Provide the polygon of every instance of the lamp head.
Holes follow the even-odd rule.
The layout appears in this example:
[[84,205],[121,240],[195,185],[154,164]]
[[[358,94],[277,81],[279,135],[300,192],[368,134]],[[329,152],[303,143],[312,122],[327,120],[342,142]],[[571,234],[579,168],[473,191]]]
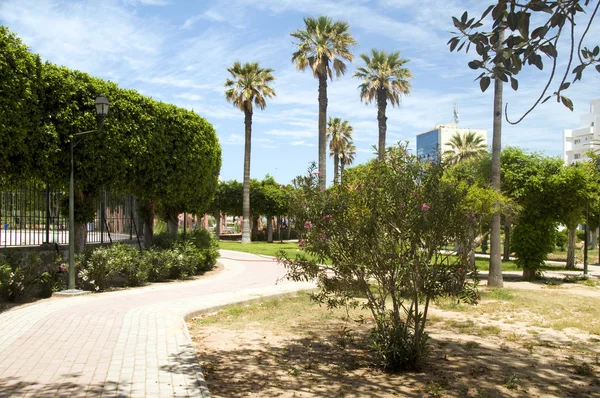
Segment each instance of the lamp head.
[[101,94],[95,99],[95,104],[97,115],[101,117],[102,119],[106,117],[108,114],[110,104],[107,98],[102,94]]

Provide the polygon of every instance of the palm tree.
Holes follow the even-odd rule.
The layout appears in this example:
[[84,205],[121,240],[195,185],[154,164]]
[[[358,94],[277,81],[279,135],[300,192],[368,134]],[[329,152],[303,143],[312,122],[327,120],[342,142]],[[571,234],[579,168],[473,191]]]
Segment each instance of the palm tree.
[[338,173],[340,161],[339,153],[352,138],[353,127],[346,120],[342,121],[341,118],[332,118],[330,117],[327,128],[327,135],[326,137],[329,142],[330,154],[334,160],[334,179],[333,177],[334,185],[338,183]]
[[262,110],[266,107],[266,99],[276,96],[274,89],[270,85],[275,79],[272,74],[274,70],[269,68],[261,68],[258,63],[245,63],[235,62],[232,67],[227,69],[231,75],[231,79],[227,79],[225,85],[225,94],[227,101],[233,103],[234,106],[244,112],[245,118],[245,141],[244,164],[243,199],[243,214],[242,237],[242,244],[250,243],[251,239],[250,228],[250,165],[253,104]]
[[444,152],[444,156],[450,164],[455,164],[465,159],[482,156],[487,153],[487,146],[483,141],[483,137],[471,131],[470,131],[463,134],[457,133],[453,135],[447,144],[452,148]]
[[356,146],[349,140],[344,144],[340,150],[339,157],[341,170],[341,174],[340,183],[344,182],[343,181],[343,176],[344,170],[346,165],[351,165],[355,159],[356,151]]
[[357,43],[349,31],[349,26],[346,22],[338,21],[334,22],[331,18],[324,16],[316,18],[304,17],[305,29],[291,33],[291,36],[299,40],[297,51],[293,53],[292,60],[299,71],[310,67],[315,78],[319,79],[319,93],[318,98],[319,106],[318,127],[319,137],[318,152],[319,150],[318,163],[320,186],[323,190],[326,186],[326,143],[327,103],[327,79],[333,80],[333,71],[338,78],[345,73],[346,67],[344,59],[351,63],[353,56],[348,47]]
[[354,75],[355,78],[363,79],[363,83],[359,87],[361,100],[368,104],[375,101],[378,107],[378,122],[379,132],[378,153],[379,159],[383,159],[385,152],[386,135],[387,125],[386,109],[388,100],[394,106],[400,104],[400,95],[408,95],[412,87],[409,81],[413,76],[409,69],[402,66],[410,61],[400,57],[400,52],[387,53],[372,48],[371,57],[365,54],[360,55],[366,65],[365,67],[359,67]]

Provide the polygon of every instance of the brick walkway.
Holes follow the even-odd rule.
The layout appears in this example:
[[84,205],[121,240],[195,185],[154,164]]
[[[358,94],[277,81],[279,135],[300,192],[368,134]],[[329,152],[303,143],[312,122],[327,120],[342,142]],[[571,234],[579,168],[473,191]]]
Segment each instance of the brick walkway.
[[311,284],[277,281],[284,273],[283,267],[270,259],[248,254],[221,250],[224,271],[194,281],[154,284],[141,288],[70,298],[52,298],[0,314],[0,397],[170,397],[177,396],[210,397],[197,361],[183,316],[202,310],[258,297],[311,288]]

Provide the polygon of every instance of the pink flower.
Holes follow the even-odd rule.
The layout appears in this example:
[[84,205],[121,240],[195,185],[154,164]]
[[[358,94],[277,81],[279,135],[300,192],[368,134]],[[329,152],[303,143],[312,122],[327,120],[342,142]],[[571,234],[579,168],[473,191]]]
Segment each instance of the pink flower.
[[323,218],[324,221],[330,221],[332,217],[331,215],[325,215]]
[[458,271],[459,273],[463,273],[464,271],[464,269],[463,268],[459,268]]
[[298,243],[298,247],[302,247],[304,245],[304,241],[302,240],[301,239]]
[[421,207],[421,210],[424,212],[429,210],[430,209],[430,205],[429,207],[426,203],[423,203]]
[[322,238],[323,241],[326,241],[327,239],[326,235],[323,235]]
[[61,272],[67,271],[66,270],[67,268],[65,264],[60,264],[59,269],[60,267]]
[[321,188],[321,192],[325,192],[325,188]]
[[304,226],[306,229],[310,229],[313,226],[311,222],[307,220],[304,225]]
[[405,208],[406,205],[403,203],[402,203],[398,206],[402,209]]
[[322,173],[319,171],[315,172],[316,177],[317,176],[320,176]]
[[302,208],[305,209],[307,208],[307,205],[303,204],[305,205],[302,205]]
[[282,189],[286,187],[284,185],[280,185],[281,190]]
[[476,217],[475,213],[471,213],[471,217],[470,215],[472,221],[475,222],[476,222]]

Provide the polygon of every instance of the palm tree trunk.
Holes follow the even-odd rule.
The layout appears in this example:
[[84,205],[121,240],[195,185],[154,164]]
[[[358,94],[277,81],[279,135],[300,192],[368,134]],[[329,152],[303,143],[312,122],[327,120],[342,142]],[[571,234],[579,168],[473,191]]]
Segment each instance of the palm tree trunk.
[[338,178],[339,172],[338,174],[339,168],[339,155],[337,151],[335,151],[334,154],[334,178],[333,180],[334,184],[338,184]]
[[383,160],[385,156],[386,137],[387,123],[386,111],[387,103],[387,96],[385,90],[379,89],[377,94],[378,114],[377,118],[378,120],[379,135],[378,150],[378,156],[379,160]]
[[503,260],[505,261],[509,261],[510,259],[510,239],[512,222],[512,218],[508,216],[506,216],[504,222],[504,235]]
[[[498,192],[501,190],[500,181],[500,165],[501,143],[502,115],[503,89],[503,83],[499,78],[494,78],[494,95],[493,126],[492,159],[492,188]],[[488,286],[501,287],[503,286],[502,266],[500,253],[501,239],[501,216],[498,210],[492,215],[490,239],[490,261],[488,281]],[[504,31],[500,31],[497,49],[497,51],[501,50],[504,39]]]
[[340,184],[344,183],[343,182],[343,177],[345,165],[344,163],[340,161]]
[[319,178],[319,184],[321,189],[326,189],[326,145],[327,147],[326,134],[327,106],[328,105],[327,94],[327,74],[319,74],[319,93],[318,98],[319,104],[318,127],[318,169],[320,173]]
[[575,248],[576,234],[576,228],[568,228],[568,242],[567,257],[566,268],[570,269],[574,269],[576,264],[575,257],[575,252],[576,246]]
[[250,219],[250,171],[251,149],[252,110],[245,110],[245,141],[244,164],[243,196],[243,209],[242,244],[247,244],[251,242]]

